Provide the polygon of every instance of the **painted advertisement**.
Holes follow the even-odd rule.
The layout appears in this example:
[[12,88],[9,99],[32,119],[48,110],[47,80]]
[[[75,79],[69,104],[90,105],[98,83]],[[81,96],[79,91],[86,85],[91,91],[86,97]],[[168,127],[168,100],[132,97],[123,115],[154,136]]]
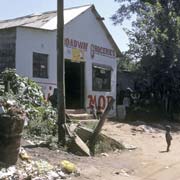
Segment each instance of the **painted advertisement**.
[[88,95],[88,107],[86,108],[91,108],[92,105],[100,109],[104,110],[110,101],[111,101],[112,97],[113,96],[109,96],[99,95],[101,96],[93,95]]
[[84,50],[75,48],[73,48],[72,51],[72,59],[70,59],[74,62],[84,62],[85,60],[85,54]]

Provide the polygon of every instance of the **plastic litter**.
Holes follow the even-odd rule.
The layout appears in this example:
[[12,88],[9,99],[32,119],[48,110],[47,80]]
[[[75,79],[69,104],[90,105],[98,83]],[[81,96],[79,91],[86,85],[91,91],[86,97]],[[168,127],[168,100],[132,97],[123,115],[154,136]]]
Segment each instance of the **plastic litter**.
[[66,160],[62,160],[64,161],[60,161],[62,162],[60,163],[62,167],[62,171],[63,170],[68,173],[75,173],[77,170],[75,164],[72,163]]

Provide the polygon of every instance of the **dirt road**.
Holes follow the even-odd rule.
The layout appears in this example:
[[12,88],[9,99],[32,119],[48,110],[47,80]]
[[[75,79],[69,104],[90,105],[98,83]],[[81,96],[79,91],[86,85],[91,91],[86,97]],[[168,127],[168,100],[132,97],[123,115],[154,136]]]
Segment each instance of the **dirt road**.
[[180,135],[178,131],[172,133],[173,139],[171,148],[169,153],[165,152],[166,146],[164,135],[164,131],[162,126],[156,126],[159,128],[153,128],[149,126],[145,125],[136,125],[136,126],[123,123],[107,122],[103,128],[103,133],[108,135],[125,144],[133,145],[138,148],[135,150],[129,150],[118,152],[118,151],[100,155],[95,157],[80,157],[72,155],[66,154],[60,154],[56,152],[52,154],[52,151],[47,150],[39,148],[40,149],[32,149],[28,153],[35,154],[39,154],[37,158],[42,158],[54,164],[58,162],[62,159],[66,159],[76,164],[80,171],[81,175],[78,177],[72,177],[71,180],[180,180],[180,139]]
[[104,125],[103,132],[108,135],[123,143],[136,146],[137,148],[136,150],[117,153],[118,152],[111,153],[106,157],[102,156],[100,157],[96,157],[86,162],[81,162],[78,164],[82,167],[81,172],[81,179],[102,180],[180,180],[180,148],[180,137],[179,139],[180,134],[177,132],[172,133],[173,137],[173,140],[170,152],[166,153],[166,145],[164,137],[164,130],[160,128],[153,128],[149,126],[145,125],[133,126],[128,124],[109,122]]

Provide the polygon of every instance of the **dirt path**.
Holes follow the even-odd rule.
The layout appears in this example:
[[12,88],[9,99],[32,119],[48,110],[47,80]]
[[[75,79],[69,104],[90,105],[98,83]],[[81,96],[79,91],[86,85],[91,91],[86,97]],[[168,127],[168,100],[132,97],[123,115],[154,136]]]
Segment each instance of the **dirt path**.
[[172,147],[169,153],[165,152],[166,146],[164,136],[164,130],[142,125],[138,126],[134,126],[127,124],[111,122],[107,122],[103,128],[103,133],[108,135],[123,143],[136,146],[138,148],[132,151],[128,150],[120,152],[112,152],[107,154],[103,154],[96,157],[80,157],[72,155],[65,153],[54,151],[54,152],[47,150],[49,149],[42,148],[26,149],[33,157],[42,158],[48,161],[53,164],[57,164],[61,160],[65,159],[75,163],[80,170],[81,175],[78,177],[72,177],[71,180],[180,180],[180,147],[180,134],[177,132],[172,133],[173,137]]
[[[173,139],[171,150],[169,153],[165,152],[166,146],[164,135],[164,130],[157,128],[152,128],[146,125],[134,126],[126,124],[108,122],[104,128],[104,132],[109,135],[116,138],[117,140],[122,141],[122,140],[126,143],[132,144],[138,147],[136,150],[128,153],[129,155],[126,160],[127,164],[130,165],[129,167],[133,169],[134,175],[136,179],[145,180],[161,180],[159,179],[168,180],[180,180],[180,173],[178,170],[180,166],[180,158],[179,154],[180,152],[179,145],[180,147],[179,133],[172,133]],[[130,175],[128,179],[133,179]],[[133,160],[132,164],[129,160]],[[132,131],[133,128],[137,131]],[[108,130],[111,129],[111,131]]]

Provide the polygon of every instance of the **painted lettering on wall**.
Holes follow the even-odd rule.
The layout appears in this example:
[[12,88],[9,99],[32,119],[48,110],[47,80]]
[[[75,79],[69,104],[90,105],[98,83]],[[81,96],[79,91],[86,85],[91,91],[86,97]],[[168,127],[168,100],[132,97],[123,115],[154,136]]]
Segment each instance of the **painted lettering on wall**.
[[92,44],[91,45],[90,49],[91,57],[94,58],[95,54],[109,57],[114,58],[116,57],[116,54],[114,50],[112,49],[110,49],[99,46]]
[[101,95],[98,97],[95,95],[88,95],[88,108],[89,108],[93,105],[96,107],[100,107],[101,109],[105,109],[105,108],[110,101],[111,101],[112,97],[113,96],[105,96]]
[[65,38],[64,43],[66,47],[72,48],[76,48],[81,49],[85,51],[87,51],[88,45],[88,43],[86,42],[76,40],[68,38]]
[[[95,55],[105,56],[107,57],[114,58],[116,57],[116,53],[115,50],[108,48],[107,48],[93,44],[91,44],[90,47],[90,54],[93,59]],[[69,38],[65,38],[64,41],[64,45],[69,48],[75,48],[80,49],[84,51],[87,51],[88,49],[88,43],[86,42],[73,39]]]

